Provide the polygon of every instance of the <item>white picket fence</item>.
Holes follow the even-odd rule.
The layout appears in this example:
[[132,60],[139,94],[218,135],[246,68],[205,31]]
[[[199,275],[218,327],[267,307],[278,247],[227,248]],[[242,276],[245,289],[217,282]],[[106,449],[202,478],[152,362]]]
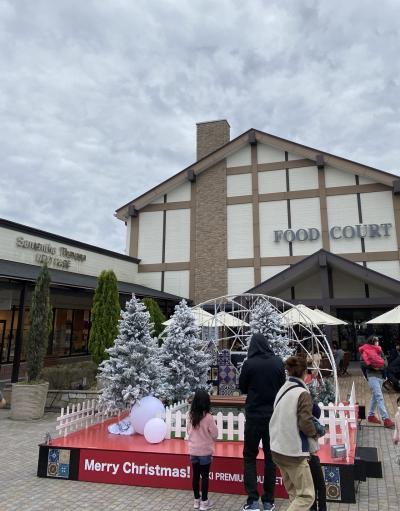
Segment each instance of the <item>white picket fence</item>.
[[[320,444],[328,442],[332,445],[339,443],[345,444],[347,452],[350,444],[350,430],[357,427],[355,388],[353,383],[348,404],[339,403],[338,405],[330,404],[326,406],[320,403],[321,413],[320,423],[327,427],[327,434],[319,439]],[[97,400],[93,399],[76,405],[72,405],[61,409],[61,414],[57,419],[56,429],[61,436],[79,430],[104,421],[114,416],[119,420],[119,414],[113,414],[99,407]],[[236,415],[231,412],[225,415],[219,411],[215,416],[218,432],[218,440],[239,441],[244,441],[245,414],[241,413]],[[189,405],[187,401],[181,401],[166,408],[167,438],[186,438],[186,424]]]
[[85,429],[95,424],[100,423],[112,417],[117,415],[99,407],[98,400],[96,399],[92,399],[76,404],[68,405],[65,410],[63,407],[60,415],[57,419],[56,430],[60,436],[65,436],[70,433],[83,429]]

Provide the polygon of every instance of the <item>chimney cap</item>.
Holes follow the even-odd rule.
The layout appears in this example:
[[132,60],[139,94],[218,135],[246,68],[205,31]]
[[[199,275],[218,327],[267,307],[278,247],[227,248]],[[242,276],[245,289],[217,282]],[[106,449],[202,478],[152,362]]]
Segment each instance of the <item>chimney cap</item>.
[[220,120],[205,121],[201,122],[197,122],[196,125],[196,126],[204,124],[224,123],[226,123],[230,128],[230,126],[229,122],[225,119],[218,119]]

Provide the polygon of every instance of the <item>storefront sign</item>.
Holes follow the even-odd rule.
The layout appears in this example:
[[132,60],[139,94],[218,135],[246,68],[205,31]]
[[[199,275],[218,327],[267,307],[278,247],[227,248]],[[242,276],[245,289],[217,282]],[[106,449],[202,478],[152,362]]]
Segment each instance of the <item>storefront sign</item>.
[[42,264],[46,263],[49,266],[62,269],[69,269],[72,261],[84,262],[86,259],[86,255],[81,253],[70,250],[65,247],[59,247],[57,248],[48,243],[39,242],[25,239],[21,236],[16,238],[16,244],[17,248],[26,249],[31,250],[35,252],[35,263]]
[[[334,226],[330,228],[329,233],[331,238],[335,240],[341,239],[364,238],[368,237],[373,238],[387,237],[390,236],[390,231],[392,227],[392,223],[383,223],[381,224],[365,224],[347,225],[343,227],[339,226]],[[314,241],[320,239],[320,230],[314,227],[310,228],[301,228],[297,230],[288,229],[286,230],[274,230],[274,241],[277,242],[284,241],[288,242],[301,241]]]

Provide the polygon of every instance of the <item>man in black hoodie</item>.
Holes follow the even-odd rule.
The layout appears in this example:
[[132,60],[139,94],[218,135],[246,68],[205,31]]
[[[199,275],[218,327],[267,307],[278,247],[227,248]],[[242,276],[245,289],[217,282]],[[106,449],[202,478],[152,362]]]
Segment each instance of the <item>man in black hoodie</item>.
[[264,336],[260,334],[254,334],[251,339],[247,358],[243,364],[239,380],[240,390],[247,395],[245,412],[246,416],[244,439],[244,483],[248,498],[242,510],[259,510],[258,499],[256,461],[259,449],[260,440],[262,440],[265,460],[264,477],[264,493],[262,497],[264,511],[275,509],[274,502],[274,491],[276,479],[276,467],[271,458],[269,430],[269,423],[272,415],[275,398],[280,388],[286,382],[283,360],[279,357],[274,355]]

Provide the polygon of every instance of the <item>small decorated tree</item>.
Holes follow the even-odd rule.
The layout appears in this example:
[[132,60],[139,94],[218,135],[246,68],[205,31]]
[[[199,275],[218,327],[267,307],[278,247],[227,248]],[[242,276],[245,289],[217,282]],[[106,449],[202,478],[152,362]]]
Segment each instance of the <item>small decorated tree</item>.
[[151,321],[154,326],[154,330],[153,334],[158,338],[164,329],[163,323],[167,320],[165,316],[161,310],[158,304],[154,299],[150,298],[143,298],[143,302],[150,314]]
[[208,370],[210,365],[210,355],[203,351],[203,345],[199,336],[199,329],[195,323],[195,317],[184,299],[175,308],[171,324],[169,325],[167,335],[161,348],[160,360],[166,372],[165,379],[165,397],[167,401],[174,402],[186,399],[198,388],[208,388],[207,381]]
[[117,279],[115,273],[111,270],[108,271],[104,270],[99,276],[93,300],[93,304],[91,312],[91,325],[89,341],[89,350],[93,360],[96,364],[100,364],[103,360],[107,358],[107,348],[111,347],[118,333],[118,321],[120,317],[121,309],[117,284]]
[[[289,346],[290,339],[287,334],[287,330],[284,325],[280,313],[266,300],[258,300],[250,313],[250,333],[252,335],[258,333],[263,335],[272,351],[284,361],[293,354],[294,349]],[[251,335],[247,341],[250,341]]]
[[33,382],[38,381],[43,367],[44,358],[46,354],[51,324],[49,320],[51,312],[50,299],[50,275],[46,264],[41,270],[38,276],[32,298],[30,314],[30,325],[27,348],[27,363],[28,381]]
[[104,360],[99,367],[100,375],[104,385],[100,399],[100,403],[110,410],[119,410],[125,408],[127,403],[133,403],[137,400],[148,395],[159,397],[162,393],[162,379],[163,373],[158,360],[158,348],[155,340],[150,336],[153,326],[150,321],[150,315],[143,303],[133,295],[131,300],[127,302],[125,311],[122,312],[122,317],[119,322],[119,333],[115,340],[114,345],[106,350],[109,356],[108,360]]

